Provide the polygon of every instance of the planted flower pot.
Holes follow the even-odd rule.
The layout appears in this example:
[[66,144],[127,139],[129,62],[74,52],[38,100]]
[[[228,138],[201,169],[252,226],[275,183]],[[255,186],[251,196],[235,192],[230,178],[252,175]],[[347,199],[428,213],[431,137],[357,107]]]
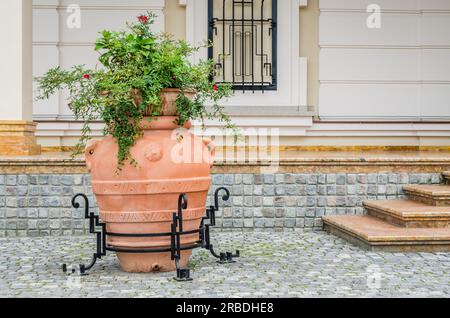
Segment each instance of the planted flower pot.
[[[151,123],[146,119],[141,123],[144,133],[130,151],[138,166],[126,164],[121,172],[117,175],[117,144],[112,137],[107,137],[100,141],[93,141],[88,144],[85,153],[87,166],[92,178],[92,186],[100,211],[100,217],[107,225],[107,232],[118,234],[136,234],[167,233],[171,232],[172,214],[176,212],[180,193],[186,193],[188,198],[188,208],[183,213],[185,232],[198,229],[206,209],[206,200],[211,181],[210,171],[214,150],[210,143],[195,136],[185,129],[179,130],[175,123],[176,117],[155,117]],[[151,254],[117,253],[122,270],[130,272],[175,271],[175,265],[171,258],[170,252]],[[107,244],[111,247],[130,250],[137,249],[170,248],[170,237],[132,237],[108,236]],[[183,235],[181,245],[189,245],[198,241],[198,234]],[[181,254],[180,264],[183,268],[187,265],[191,252],[186,251]],[[190,128],[190,124],[186,123],[183,128]]]
[[[178,112],[176,102],[179,95],[183,92],[184,96],[193,101],[196,95],[196,90],[182,90],[178,88],[166,88],[161,90],[160,99],[161,101],[161,105],[159,109],[159,116],[177,116]],[[140,105],[142,102],[142,93],[138,90],[135,89],[131,91],[131,96],[133,100],[136,105]],[[150,105],[145,109],[144,116],[152,116],[155,107],[152,105]]]
[[[161,108],[160,112],[161,116],[176,116],[178,112],[176,104],[176,100],[181,92],[181,89],[171,88],[167,88],[162,90],[161,95]],[[196,92],[192,90],[188,90],[183,92],[185,97],[191,100],[195,99]],[[147,108],[145,115],[150,117],[152,110],[152,106]]]
[[[153,234],[170,233],[173,213],[177,211],[179,194],[187,194],[188,202],[187,211],[183,211],[183,227],[184,231],[197,230],[205,213],[206,198],[210,185],[210,169],[214,150],[208,143],[188,132],[191,120],[203,120],[207,118],[218,118],[228,130],[236,128],[218,103],[222,99],[232,95],[232,87],[229,83],[216,84],[210,76],[214,71],[214,62],[205,60],[195,64],[190,62],[190,56],[199,49],[167,35],[158,35],[151,30],[155,15],[140,15],[135,23],[128,23],[125,31],[103,30],[95,45],[101,67],[90,69],[83,65],[74,66],[69,71],[58,67],[50,70],[43,76],[36,79],[40,93],[37,99],[46,100],[62,89],[69,92],[70,107],[76,118],[84,123],[75,155],[85,150],[86,163],[92,177],[92,185],[100,210],[100,217],[107,225],[107,244],[118,251],[118,257],[123,270],[131,272],[169,271],[176,269],[169,252],[161,252],[156,254],[138,253],[142,251],[167,249],[170,245],[170,236],[147,236]],[[103,140],[86,142],[91,136],[91,123],[102,120],[105,125]],[[182,235],[182,245],[190,245],[198,240],[198,234]],[[185,267],[191,253],[186,251],[181,253],[180,266]],[[181,126],[186,130],[175,132]]]

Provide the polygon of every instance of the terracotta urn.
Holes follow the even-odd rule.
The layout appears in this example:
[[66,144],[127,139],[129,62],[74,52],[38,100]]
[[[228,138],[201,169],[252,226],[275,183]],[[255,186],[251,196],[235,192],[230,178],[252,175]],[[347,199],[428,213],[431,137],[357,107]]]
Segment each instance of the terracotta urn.
[[[142,123],[144,133],[131,150],[132,157],[137,161],[137,165],[125,164],[121,172],[117,172],[117,157],[118,147],[114,137],[107,137],[99,141],[90,141],[85,150],[86,163],[92,178],[92,186],[100,211],[100,217],[106,224],[107,233],[124,234],[140,234],[167,233],[171,231],[173,213],[177,211],[179,194],[186,193],[188,198],[188,207],[183,212],[183,231],[197,230],[205,213],[207,194],[211,184],[211,177],[210,173],[214,155],[214,148],[209,140],[204,140],[191,134],[188,130],[191,126],[188,122],[182,129],[174,123],[177,118],[173,116],[154,117],[151,121],[146,117]],[[117,255],[123,271],[134,272],[171,271],[176,269],[169,252],[146,254],[140,254],[119,252]],[[170,237],[142,237],[108,236],[106,245],[123,250],[163,248],[170,248]],[[189,245],[198,241],[198,234],[182,236],[181,245]],[[182,251],[180,265],[185,268],[192,251]]]
[[[177,111],[176,101],[178,97],[182,90],[175,88],[167,88],[162,90],[160,95],[161,101],[161,106],[159,110],[159,116],[177,116],[178,110]],[[143,101],[142,95],[140,91],[136,89],[130,91],[130,93],[135,105],[140,105]],[[197,91],[189,90],[184,92],[184,96],[191,100],[195,98]],[[154,105],[148,105],[144,113],[145,116],[152,116],[153,114]]]

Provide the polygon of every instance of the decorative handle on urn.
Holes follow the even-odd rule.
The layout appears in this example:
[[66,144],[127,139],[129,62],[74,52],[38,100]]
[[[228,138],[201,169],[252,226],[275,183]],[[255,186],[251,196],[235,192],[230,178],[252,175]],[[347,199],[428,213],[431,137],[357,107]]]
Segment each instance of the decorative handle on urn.
[[89,140],[86,145],[85,150],[85,155],[86,165],[89,172],[91,172],[92,166],[92,160],[95,153],[95,149],[100,141],[98,140]]
[[207,162],[210,163],[212,169],[215,159],[216,155],[216,147],[212,140],[208,138],[204,138],[203,141],[203,143],[207,148],[209,152],[209,156],[207,156]]

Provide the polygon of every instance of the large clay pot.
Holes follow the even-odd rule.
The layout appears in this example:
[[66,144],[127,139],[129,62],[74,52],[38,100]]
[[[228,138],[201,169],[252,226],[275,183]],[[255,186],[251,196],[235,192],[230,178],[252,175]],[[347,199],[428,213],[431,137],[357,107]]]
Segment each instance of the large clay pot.
[[[143,122],[144,134],[131,150],[132,157],[137,161],[137,166],[126,164],[121,172],[117,172],[117,157],[118,147],[114,138],[108,137],[100,141],[91,141],[85,149],[86,163],[92,177],[92,186],[100,211],[100,217],[107,225],[107,233],[129,234],[169,233],[171,229],[173,213],[177,211],[179,194],[186,193],[188,198],[188,208],[183,213],[183,231],[197,230],[205,213],[206,198],[211,182],[210,172],[214,154],[212,143],[192,135],[188,130],[190,126],[189,122],[182,130],[175,123],[176,117],[159,117],[150,122],[147,117]],[[175,265],[168,252],[154,254],[117,253],[122,269],[128,272],[175,271]],[[170,247],[170,237],[143,238],[108,236],[107,244],[115,248],[140,249]],[[182,236],[181,245],[196,243],[198,234]],[[181,253],[180,265],[185,268],[191,254],[190,250]]]

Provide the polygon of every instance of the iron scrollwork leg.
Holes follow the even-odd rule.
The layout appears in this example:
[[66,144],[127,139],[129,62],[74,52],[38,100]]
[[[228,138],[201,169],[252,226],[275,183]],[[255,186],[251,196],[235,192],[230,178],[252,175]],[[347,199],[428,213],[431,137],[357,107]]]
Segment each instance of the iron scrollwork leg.
[[[180,194],[178,201],[178,211],[173,214],[173,219],[170,233],[128,234],[106,233],[106,224],[101,222],[98,215],[89,212],[89,201],[87,196],[83,194],[78,194],[73,197],[72,204],[75,209],[80,209],[80,203],[76,201],[80,198],[84,200],[85,218],[89,220],[89,228],[91,234],[96,234],[96,253],[93,254],[92,260],[88,265],[82,264],[72,267],[70,271],[73,275],[78,271],[80,275],[86,275],[89,270],[93,268],[97,261],[106,255],[106,251],[119,251],[113,247],[107,246],[106,241],[107,235],[125,235],[131,237],[139,237],[170,236],[171,242],[170,250],[171,258],[175,263],[177,276],[175,279],[183,282],[192,281],[189,268],[182,268],[180,265],[182,251],[202,247],[210,251],[213,256],[218,259],[218,263],[224,264],[229,263],[234,263],[236,258],[240,257],[240,251],[232,252],[216,253],[210,239],[210,227],[216,226],[216,213],[219,209],[219,194],[223,191],[222,201],[228,201],[230,197],[230,191],[223,187],[216,190],[214,196],[214,205],[209,207],[206,211],[206,215],[201,222],[200,228],[194,231],[183,231],[183,210],[188,209],[188,200],[186,194]],[[182,246],[181,236],[194,233],[199,233],[199,241],[192,245]],[[149,249],[138,252],[141,253],[160,253],[160,249]],[[63,264],[62,268],[65,273],[69,271],[67,265]]]
[[214,196],[214,206],[210,206],[210,207],[207,211],[207,217],[203,220],[208,220],[209,224],[204,225],[205,230],[204,237],[204,244],[206,249],[210,251],[210,252],[215,258],[219,259],[218,263],[222,264],[233,263],[235,262],[234,258],[240,258],[240,252],[238,249],[235,253],[229,252],[222,252],[218,253],[214,250],[214,246],[210,241],[210,227],[215,226],[216,222],[216,218],[215,214],[219,209],[219,195],[221,191],[225,192],[222,197],[222,201],[228,201],[230,198],[230,193],[228,189],[224,187],[216,189]]
[[187,209],[188,205],[187,194],[180,194],[178,201],[178,212],[173,214],[173,222],[171,228],[171,254],[172,258],[175,262],[177,275],[174,279],[177,281],[182,282],[192,281],[193,280],[190,276],[190,268],[180,268],[181,250],[181,233],[183,233],[183,210]]
[[[73,197],[72,202],[72,206],[76,209],[80,209],[80,203],[77,202],[77,199],[81,197],[84,201],[85,219],[89,219],[89,229],[91,234],[96,234],[96,251],[93,255],[91,263],[88,265],[82,264],[78,265],[78,269],[75,265],[71,270],[71,273],[74,274],[78,271],[80,275],[87,275],[87,271],[88,271],[96,264],[97,260],[103,258],[101,257],[106,256],[106,224],[99,221],[99,216],[93,213],[89,212],[89,200],[87,196],[83,194],[78,194]],[[63,264],[62,267],[64,273],[68,273],[68,268],[66,264]],[[96,229],[100,227],[100,231]]]

